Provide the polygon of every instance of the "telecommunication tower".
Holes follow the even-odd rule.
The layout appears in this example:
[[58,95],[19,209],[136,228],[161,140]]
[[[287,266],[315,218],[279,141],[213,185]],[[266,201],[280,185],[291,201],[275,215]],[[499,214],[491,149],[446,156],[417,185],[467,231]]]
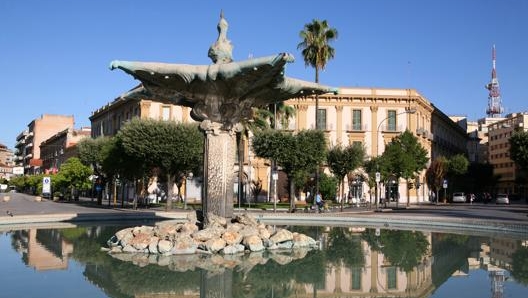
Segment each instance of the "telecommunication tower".
[[495,45],[493,45],[492,52],[492,67],[491,80],[485,87],[489,90],[488,103],[488,107],[486,111],[488,117],[494,118],[498,118],[502,116],[503,110],[500,93],[499,84],[496,72],[496,54]]

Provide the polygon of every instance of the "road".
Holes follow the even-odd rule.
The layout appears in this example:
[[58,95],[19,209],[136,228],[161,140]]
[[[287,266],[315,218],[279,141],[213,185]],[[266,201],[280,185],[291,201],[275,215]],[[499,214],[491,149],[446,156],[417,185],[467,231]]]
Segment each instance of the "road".
[[[449,227],[453,226],[470,227],[489,226],[500,231],[501,227],[510,227],[528,232],[528,205],[521,201],[515,201],[510,205],[484,204],[480,203],[468,204],[443,204],[435,205],[424,203],[406,208],[405,204],[377,210],[364,207],[358,208],[345,208],[342,213],[339,208],[323,213],[308,213],[302,212],[288,213],[284,211],[278,212],[258,210],[235,210],[235,212],[245,212],[250,213],[261,220],[272,222],[293,222],[303,224],[311,224],[318,223],[322,224],[349,225],[355,223],[366,223],[374,225],[403,225],[411,223],[418,225],[428,226],[433,222],[438,226]],[[167,211],[161,208],[138,209],[114,207],[106,202],[101,206],[97,206],[90,198],[83,198],[75,202],[55,202],[44,199],[40,201],[36,201],[34,196],[21,193],[0,194],[0,225],[37,224],[47,222],[66,222],[115,220],[174,219],[182,220],[186,218],[189,211],[178,209]],[[9,195],[9,200],[4,199]]]

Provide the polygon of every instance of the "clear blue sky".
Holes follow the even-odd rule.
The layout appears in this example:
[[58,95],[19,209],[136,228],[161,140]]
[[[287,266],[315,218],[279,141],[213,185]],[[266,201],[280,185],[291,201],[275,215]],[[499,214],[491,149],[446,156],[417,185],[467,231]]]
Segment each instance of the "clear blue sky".
[[0,142],[13,149],[16,137],[34,119],[45,113],[74,115],[77,128],[88,125],[91,113],[139,83],[121,71],[110,71],[108,67],[112,60],[123,60],[194,64],[209,64],[208,48],[217,38],[216,26],[222,9],[229,24],[228,37],[234,46],[234,60],[271,55],[281,52],[291,52],[297,60],[286,68],[286,76],[314,81],[314,69],[305,66],[297,46],[300,41],[299,34],[305,24],[315,19],[325,20],[340,33],[333,46],[337,53],[320,77],[321,83],[338,87],[415,88],[447,115],[466,115],[471,121],[485,116],[488,92],[483,86],[490,81],[492,44],[497,48],[497,70],[503,102],[506,113],[528,111],[528,59],[528,1],[522,0],[336,0],[332,1],[294,0],[245,1],[235,0],[204,0],[182,1],[160,0],[139,1],[129,0],[0,0],[0,87],[1,93]]

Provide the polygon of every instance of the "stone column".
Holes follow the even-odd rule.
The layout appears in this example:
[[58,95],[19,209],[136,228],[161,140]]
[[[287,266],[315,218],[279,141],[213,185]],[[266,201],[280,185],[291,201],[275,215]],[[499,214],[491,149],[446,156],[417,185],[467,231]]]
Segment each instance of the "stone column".
[[378,129],[377,117],[378,107],[376,106],[372,106],[370,107],[371,113],[371,126],[372,124],[371,133],[371,156],[377,157],[379,153],[379,142],[378,135],[379,133],[377,127]]
[[342,125],[343,127],[342,118],[343,106],[335,106],[336,112],[336,142],[339,144],[343,143],[342,142],[342,138],[343,130]]
[[234,170],[236,147],[236,131],[232,129],[228,131],[221,129],[222,124],[205,120],[199,125],[205,131],[204,158],[204,178],[203,185],[204,197],[202,202],[204,215],[211,213],[226,218],[232,218],[233,214],[233,202]]

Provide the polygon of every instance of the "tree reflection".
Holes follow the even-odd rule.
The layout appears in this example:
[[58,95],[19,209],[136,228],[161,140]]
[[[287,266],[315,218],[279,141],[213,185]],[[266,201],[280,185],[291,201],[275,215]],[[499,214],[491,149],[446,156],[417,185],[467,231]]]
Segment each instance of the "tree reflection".
[[365,263],[365,259],[363,251],[361,247],[361,239],[358,234],[351,233],[348,229],[340,228],[332,228],[329,234],[328,245],[325,254],[326,260],[335,265],[341,265],[341,262],[350,267],[362,267]]
[[[419,297],[441,286],[456,272],[468,272],[468,257],[481,261],[480,267],[484,268],[483,260],[495,265],[496,255],[490,258],[489,251],[497,248],[493,244],[503,245],[504,241],[500,239],[453,234],[390,230],[363,229],[358,233],[357,229],[336,227],[290,227],[321,241],[321,250],[289,251],[266,251],[233,256],[211,255],[173,256],[177,261],[166,256],[143,254],[123,254],[122,259],[109,255],[101,249],[109,238],[123,227],[101,226],[91,226],[66,229],[44,229],[12,232],[11,244],[21,255],[26,265],[31,251],[37,244],[52,252],[60,251],[58,243],[75,249],[63,251],[62,260],[74,259],[85,265],[83,274],[87,280],[96,285],[109,297],[133,297],[171,294],[180,297],[232,297],[236,298],[283,297],[352,297],[361,296],[370,297],[368,293],[376,293],[376,297],[402,295],[409,297]],[[522,246],[521,242],[513,239],[516,251],[512,250],[511,276],[520,283],[528,286],[528,248]],[[35,262],[35,255],[30,259]]]
[[521,247],[515,251],[512,256],[512,270],[511,274],[518,282],[524,285],[528,285],[528,247]]
[[405,272],[410,272],[421,263],[428,250],[429,242],[422,232],[390,230],[381,230],[378,237],[374,229],[368,229],[363,233],[362,238],[367,241],[372,250],[380,251],[391,264],[398,267]]

